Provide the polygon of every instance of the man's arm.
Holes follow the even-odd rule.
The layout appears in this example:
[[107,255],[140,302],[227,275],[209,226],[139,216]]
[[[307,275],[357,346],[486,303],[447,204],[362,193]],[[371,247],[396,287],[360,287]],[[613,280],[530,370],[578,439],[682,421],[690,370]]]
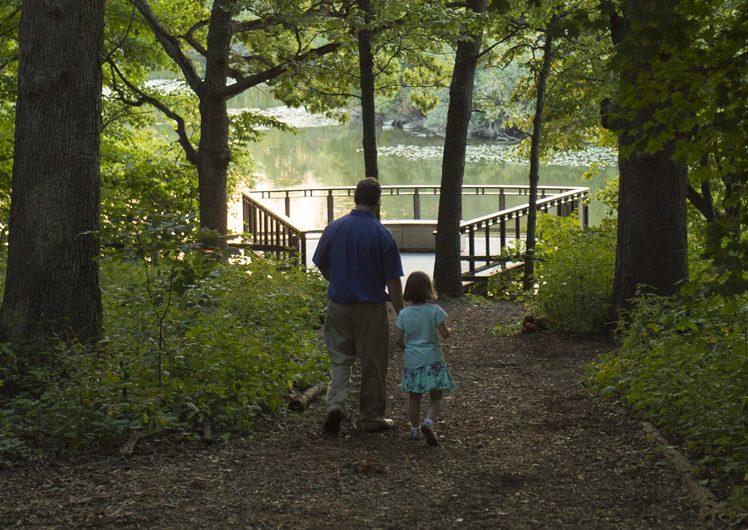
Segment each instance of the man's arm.
[[388,289],[390,300],[393,305],[395,309],[396,313],[398,313],[402,310],[404,306],[403,297],[403,291],[401,279],[397,278],[398,279],[392,279],[385,281]]

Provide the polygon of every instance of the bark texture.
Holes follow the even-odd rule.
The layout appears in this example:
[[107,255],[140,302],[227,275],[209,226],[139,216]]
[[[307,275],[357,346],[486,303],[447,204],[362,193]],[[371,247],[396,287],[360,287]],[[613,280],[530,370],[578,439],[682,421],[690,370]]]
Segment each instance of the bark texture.
[[359,7],[363,13],[366,27],[358,32],[359,65],[360,73],[361,106],[362,110],[363,147],[365,167],[365,177],[379,178],[378,169],[376,131],[374,62],[372,48],[372,32],[370,26],[372,19],[372,8],[370,0],[358,0]]
[[531,140],[529,183],[530,187],[529,200],[529,208],[526,231],[526,250],[524,264],[523,286],[526,291],[532,287],[534,280],[534,258],[536,238],[538,187],[539,182],[540,146],[542,135],[547,82],[553,57],[553,39],[550,29],[545,35],[542,64],[538,76],[536,90],[536,105],[533,120],[533,130]]
[[[685,165],[672,160],[669,152],[663,150],[653,155],[638,151],[619,160],[619,190],[616,265],[614,281],[614,307],[626,309],[639,286],[661,295],[674,294],[688,275],[687,259],[686,205],[687,173]],[[628,140],[622,137],[619,142],[623,147]]]
[[656,2],[632,0],[625,5],[622,18],[611,18],[614,41],[619,48],[620,81],[617,108],[623,111],[619,116],[616,128],[619,134],[619,168],[618,237],[613,294],[613,306],[616,311],[627,308],[640,286],[649,291],[664,295],[674,294],[688,275],[687,256],[686,200],[688,183],[686,166],[672,157],[672,145],[667,143],[655,151],[647,148],[647,141],[661,129],[655,119],[656,111],[669,103],[660,100],[643,106],[635,97],[645,76],[641,75],[651,68],[650,57],[663,55],[659,47],[667,35],[663,34],[659,39],[652,38],[651,32],[657,20],[667,20],[673,17],[678,0],[663,0]]
[[103,43],[104,0],[38,0],[24,2],[19,32],[19,91],[16,110],[15,148],[12,187],[7,276],[0,320],[0,335],[14,344],[46,339],[54,335],[85,341],[98,339],[102,332],[102,311],[98,264],[99,170],[99,139],[101,116],[101,66]]
[[[462,297],[460,237],[459,230],[461,219],[461,193],[464,176],[468,128],[471,115],[475,73],[481,46],[482,32],[461,39],[457,48],[454,68],[450,86],[450,93],[443,158],[435,253],[434,278],[435,287],[439,293],[451,297]],[[467,0],[467,8],[477,13],[486,11],[486,0]]]
[[[231,156],[228,142],[229,126],[226,98],[224,91],[229,75],[229,57],[232,34],[231,25],[231,14],[225,5],[225,0],[216,0],[213,5],[210,20],[207,39],[207,55],[204,82],[200,88],[199,98],[200,102],[201,130],[197,161],[201,227],[215,231],[220,235],[224,235],[228,232],[227,221],[228,202],[227,197],[227,175]],[[225,240],[217,240],[207,242],[213,245],[226,244]]]

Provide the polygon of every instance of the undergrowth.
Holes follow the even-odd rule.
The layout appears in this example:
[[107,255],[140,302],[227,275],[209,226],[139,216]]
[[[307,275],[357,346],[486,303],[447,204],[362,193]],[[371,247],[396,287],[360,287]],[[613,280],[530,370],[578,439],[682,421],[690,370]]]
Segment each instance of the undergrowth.
[[[748,294],[731,294],[709,262],[699,257],[703,251],[702,230],[694,229],[689,239],[691,280],[677,296],[668,299],[642,293],[635,300],[632,308],[617,325],[618,349],[602,356],[590,367],[592,387],[604,398],[618,399],[640,417],[652,422],[671,439],[683,445],[697,464],[697,473],[726,500],[725,509],[731,523],[748,521]],[[598,227],[582,228],[575,218],[540,216],[535,290],[523,293],[519,276],[506,278],[492,285],[492,291],[524,302],[528,313],[545,320],[549,328],[568,335],[586,335],[602,331],[607,327],[615,261],[615,224],[607,219]],[[496,325],[494,334],[506,335],[519,333],[520,325]]]
[[684,288],[679,296],[672,298],[643,295],[637,297],[626,321],[619,323],[620,347],[615,351],[604,355],[591,366],[591,379],[600,396],[618,399],[642,417],[654,423],[672,439],[681,441],[696,462],[698,474],[728,498],[728,509],[735,521],[748,519],[748,295],[727,296],[706,292],[696,281]]
[[207,426],[222,434],[248,430],[259,411],[279,411],[292,387],[304,387],[324,379],[328,360],[318,336],[325,300],[324,280],[291,265],[255,256],[249,263],[235,263],[200,249],[198,229],[192,219],[167,217],[131,223],[129,233],[119,233],[120,250],[102,259],[101,268],[106,337],[93,349],[61,343],[43,353],[46,360],[30,370],[20,370],[14,352],[5,351],[2,379],[17,390],[0,408],[0,462],[32,456],[48,449],[64,453],[118,446],[134,432],[176,434],[199,437]]
[[488,291],[493,296],[523,302],[528,313],[542,319],[550,329],[569,335],[587,335],[603,332],[607,323],[610,307],[615,259],[615,223],[610,219],[606,219],[597,227],[582,227],[577,216],[561,217],[550,215],[541,215],[538,219],[538,238],[536,246],[535,279],[534,290],[522,291],[521,269],[501,275],[497,275],[489,280]]

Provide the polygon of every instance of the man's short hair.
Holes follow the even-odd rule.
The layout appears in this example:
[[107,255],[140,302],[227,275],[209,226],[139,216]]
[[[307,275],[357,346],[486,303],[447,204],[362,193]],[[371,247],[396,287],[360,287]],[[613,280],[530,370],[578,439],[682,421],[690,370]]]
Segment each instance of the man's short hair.
[[372,207],[377,206],[381,197],[381,187],[378,180],[372,177],[368,177],[358,182],[354,195],[354,200],[356,204]]

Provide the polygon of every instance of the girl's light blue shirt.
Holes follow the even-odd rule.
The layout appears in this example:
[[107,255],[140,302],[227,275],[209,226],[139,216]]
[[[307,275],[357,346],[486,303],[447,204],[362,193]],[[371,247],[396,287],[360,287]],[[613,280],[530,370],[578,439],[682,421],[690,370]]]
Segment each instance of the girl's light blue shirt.
[[394,325],[404,333],[404,367],[412,369],[444,360],[443,352],[440,345],[438,327],[449,315],[438,305],[429,303],[406,306],[398,315]]

